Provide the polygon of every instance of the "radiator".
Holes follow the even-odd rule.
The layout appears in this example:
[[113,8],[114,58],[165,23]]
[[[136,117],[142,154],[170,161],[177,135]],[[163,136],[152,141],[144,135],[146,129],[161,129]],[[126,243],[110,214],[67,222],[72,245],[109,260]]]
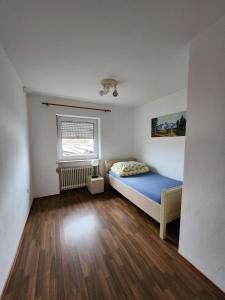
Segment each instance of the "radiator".
[[60,185],[60,191],[78,188],[83,187],[87,185],[87,176],[92,175],[92,170],[94,169],[90,166],[84,166],[82,167],[63,167],[58,169]]

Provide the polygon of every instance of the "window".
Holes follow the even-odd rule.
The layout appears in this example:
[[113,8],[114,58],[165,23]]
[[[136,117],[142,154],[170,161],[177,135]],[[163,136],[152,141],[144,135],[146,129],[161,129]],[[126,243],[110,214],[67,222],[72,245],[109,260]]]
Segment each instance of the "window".
[[63,116],[57,115],[58,142],[58,160],[63,161],[86,159],[98,158],[99,151],[98,132],[99,120],[90,118],[75,117]]

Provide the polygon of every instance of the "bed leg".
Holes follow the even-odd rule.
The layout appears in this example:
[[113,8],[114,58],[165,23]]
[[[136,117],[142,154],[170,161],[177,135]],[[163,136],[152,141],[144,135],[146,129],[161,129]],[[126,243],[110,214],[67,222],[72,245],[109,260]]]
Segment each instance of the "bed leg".
[[167,196],[165,191],[164,190],[161,194],[161,199],[160,216],[160,237],[161,239],[165,239],[166,237],[166,224],[167,226],[166,218],[167,214],[166,216],[167,199]]
[[166,224],[167,223],[163,222],[161,223],[160,224],[160,238],[164,240],[166,237]]

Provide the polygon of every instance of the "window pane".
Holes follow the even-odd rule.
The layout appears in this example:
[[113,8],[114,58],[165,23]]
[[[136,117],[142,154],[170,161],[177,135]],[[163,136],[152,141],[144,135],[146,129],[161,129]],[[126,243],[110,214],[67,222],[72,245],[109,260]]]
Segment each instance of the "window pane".
[[85,155],[90,155],[94,153],[94,139],[67,139],[63,138],[62,141],[62,153],[63,157],[67,157]]

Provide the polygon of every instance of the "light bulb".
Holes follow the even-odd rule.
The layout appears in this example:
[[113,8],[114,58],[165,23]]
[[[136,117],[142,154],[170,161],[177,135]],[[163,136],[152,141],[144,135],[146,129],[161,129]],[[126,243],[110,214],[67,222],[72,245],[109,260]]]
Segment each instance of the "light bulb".
[[118,93],[116,89],[115,89],[113,93],[113,96],[116,97],[118,96]]
[[102,96],[106,93],[102,90],[101,89],[99,93],[100,95],[101,96]]

